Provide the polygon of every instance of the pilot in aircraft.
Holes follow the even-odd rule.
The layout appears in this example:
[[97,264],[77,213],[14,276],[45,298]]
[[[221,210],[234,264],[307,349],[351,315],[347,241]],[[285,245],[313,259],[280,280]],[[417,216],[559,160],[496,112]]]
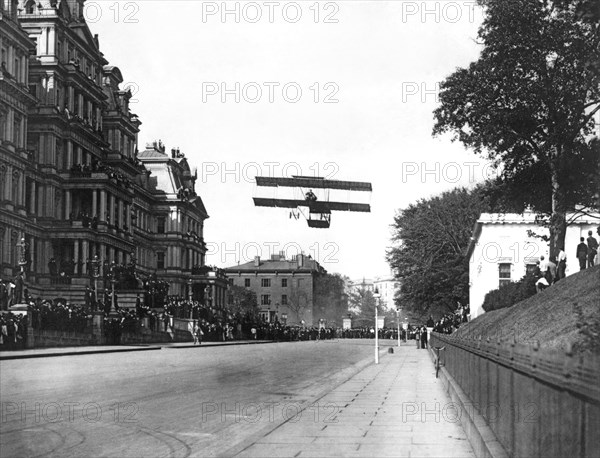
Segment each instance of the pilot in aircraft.
[[317,201],[317,197],[313,192],[311,188],[305,195],[306,200],[310,202],[314,202]]

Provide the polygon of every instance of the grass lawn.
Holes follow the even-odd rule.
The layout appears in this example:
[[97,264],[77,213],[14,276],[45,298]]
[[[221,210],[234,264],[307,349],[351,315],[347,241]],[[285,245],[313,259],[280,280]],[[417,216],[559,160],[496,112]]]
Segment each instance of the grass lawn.
[[535,340],[540,341],[540,348],[549,348],[566,350],[568,343],[572,344],[574,353],[600,353],[600,266],[596,266],[565,278],[538,294],[508,308],[484,313],[455,332],[456,336],[475,336],[490,337],[494,342],[499,336],[502,341],[511,341],[515,335],[518,343],[531,343]]

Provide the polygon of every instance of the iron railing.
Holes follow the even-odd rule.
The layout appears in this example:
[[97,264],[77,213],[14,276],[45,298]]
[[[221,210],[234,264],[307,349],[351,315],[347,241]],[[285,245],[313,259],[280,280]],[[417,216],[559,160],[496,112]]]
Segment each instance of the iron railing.
[[600,456],[600,358],[594,355],[587,356],[573,355],[571,351],[541,350],[537,342],[531,345],[477,339],[461,338],[431,333],[431,346],[447,346],[442,358],[447,371],[473,403],[469,407],[481,414],[508,454],[515,457],[577,457]]

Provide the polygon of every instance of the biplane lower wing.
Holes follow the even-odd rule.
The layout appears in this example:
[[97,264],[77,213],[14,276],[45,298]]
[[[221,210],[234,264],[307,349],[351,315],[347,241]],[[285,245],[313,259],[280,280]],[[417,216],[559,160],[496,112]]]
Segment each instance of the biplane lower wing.
[[289,199],[260,198],[255,197],[254,200],[255,206],[272,207],[287,208],[308,207],[311,213],[320,213],[325,214],[334,211],[369,212],[370,212],[370,204],[335,202],[328,202],[322,201],[308,202],[307,200]]

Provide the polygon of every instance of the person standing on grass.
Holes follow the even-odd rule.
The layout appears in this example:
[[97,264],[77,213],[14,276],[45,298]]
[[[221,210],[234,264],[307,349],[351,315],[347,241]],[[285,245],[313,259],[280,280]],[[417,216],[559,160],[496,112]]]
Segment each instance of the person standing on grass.
[[588,233],[587,243],[588,247],[588,267],[593,267],[595,264],[595,258],[597,254],[598,250],[598,241],[594,238],[591,229]]
[[548,280],[549,285],[551,285],[556,282],[557,272],[557,266],[555,263],[553,258],[550,258],[548,265],[546,276],[547,282]]
[[577,247],[576,254],[576,256],[579,261],[580,267],[580,271],[586,269],[588,254],[588,247],[585,243],[584,241],[584,237],[580,237],[580,242]]
[[563,248],[560,248],[557,258],[558,265],[557,268],[557,281],[563,278],[565,278],[566,274],[565,275],[566,269],[566,254]]
[[540,272],[543,277],[547,277],[548,273],[548,261],[545,260],[545,256],[543,254],[540,258],[539,266]]

